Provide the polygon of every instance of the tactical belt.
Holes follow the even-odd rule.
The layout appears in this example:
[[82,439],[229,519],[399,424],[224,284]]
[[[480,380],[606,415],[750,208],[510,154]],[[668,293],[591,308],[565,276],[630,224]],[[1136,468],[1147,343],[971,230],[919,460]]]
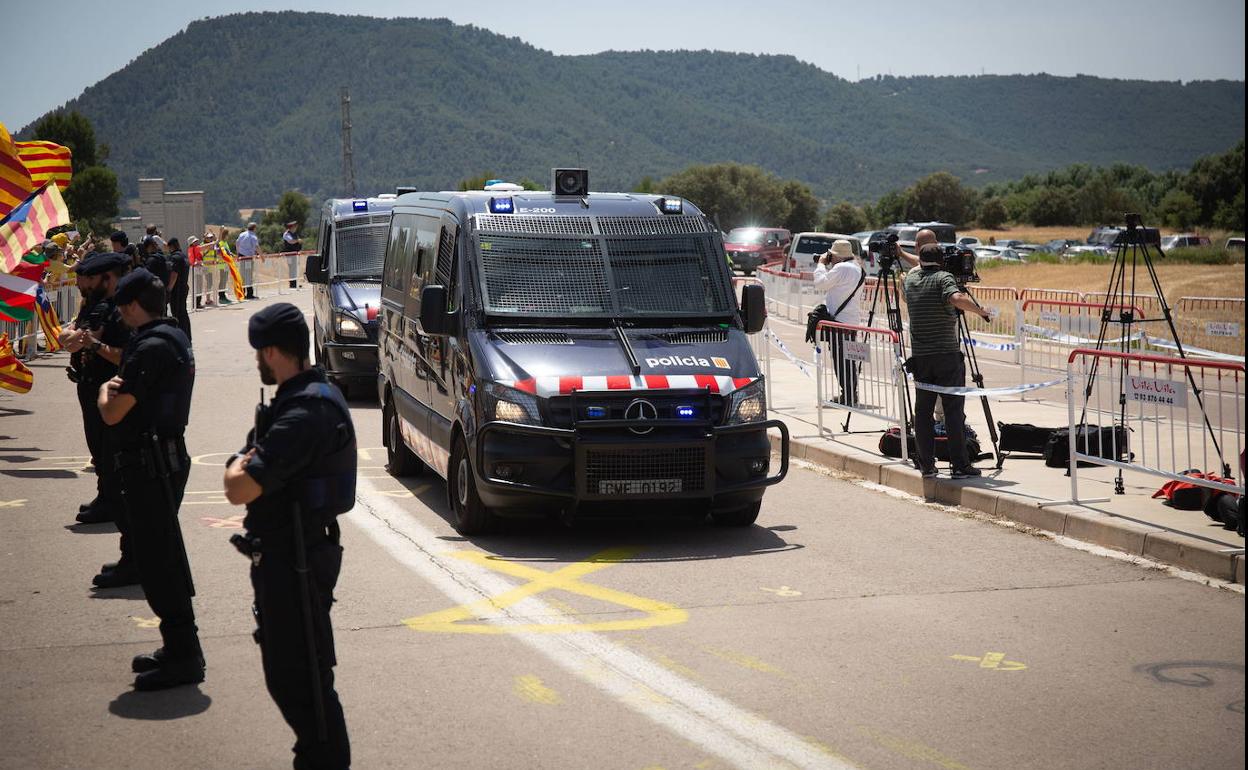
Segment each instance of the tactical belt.
[[[151,455],[152,449],[146,446],[141,446],[134,449],[127,449],[119,451],[114,454],[114,469],[119,470],[136,467],[142,467],[155,471],[156,466]],[[169,473],[178,473],[181,469],[181,459],[186,453],[184,437],[157,437],[159,448],[165,458],[177,458],[177,466],[168,468]]]

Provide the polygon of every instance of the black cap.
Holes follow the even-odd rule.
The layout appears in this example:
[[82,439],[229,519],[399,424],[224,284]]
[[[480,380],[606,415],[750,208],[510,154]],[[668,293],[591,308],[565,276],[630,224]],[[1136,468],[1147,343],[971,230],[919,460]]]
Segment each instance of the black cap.
[[109,271],[129,266],[130,260],[127,255],[115,252],[92,252],[79,263],[76,271],[78,275],[88,277],[102,274]]
[[128,304],[137,300],[142,295],[143,291],[149,288],[157,279],[153,274],[144,268],[140,267],[127,274],[118,282],[114,298],[115,304],[119,306]]
[[129,245],[129,239],[125,231],[117,230],[110,235],[110,241],[120,242],[124,245]]
[[258,311],[250,318],[248,326],[248,339],[251,346],[256,350],[274,345],[307,350],[309,330],[302,310],[289,303],[279,303]]

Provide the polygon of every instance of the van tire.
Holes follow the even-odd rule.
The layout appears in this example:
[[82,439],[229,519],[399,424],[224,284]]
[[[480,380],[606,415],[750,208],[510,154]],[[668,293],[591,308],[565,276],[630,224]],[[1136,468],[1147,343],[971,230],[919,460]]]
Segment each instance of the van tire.
[[762,501],[760,500],[741,508],[719,511],[714,509],[711,514],[714,525],[726,527],[746,527],[751,526],[756,522],[761,509]]
[[392,401],[387,401],[384,413],[384,428],[386,432],[387,460],[387,471],[395,477],[416,476],[424,469],[424,464],[404,443],[399,427],[396,409]]
[[495,516],[482,502],[477,491],[475,478],[463,439],[457,438],[454,445],[448,474],[454,518],[453,526],[458,533],[465,536],[484,534],[492,530],[495,525]]

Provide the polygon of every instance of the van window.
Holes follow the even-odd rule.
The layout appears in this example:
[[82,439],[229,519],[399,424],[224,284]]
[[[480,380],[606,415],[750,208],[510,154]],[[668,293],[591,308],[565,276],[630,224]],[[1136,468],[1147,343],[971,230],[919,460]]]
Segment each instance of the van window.
[[425,215],[406,215],[411,220],[412,236],[406,245],[407,267],[409,273],[408,296],[406,307],[407,314],[411,317],[419,316],[421,305],[421,294],[425,285],[432,282],[433,274],[437,256],[437,246],[440,227],[440,223],[437,218]]
[[406,288],[406,278],[409,273],[408,260],[409,253],[407,247],[409,242],[413,240],[412,231],[410,224],[410,215],[397,214],[393,218],[391,224],[387,246],[387,254],[385,260],[386,271],[383,279],[385,288],[403,292]]
[[371,221],[377,217],[364,216],[339,219],[334,225],[335,269],[336,274],[364,277],[373,277],[380,276],[383,270],[388,231],[386,223]]
[[448,223],[442,227],[439,243],[435,272],[435,282],[447,288],[447,311],[454,311],[458,306],[454,289],[457,282],[455,277],[457,236],[458,230],[456,225]]

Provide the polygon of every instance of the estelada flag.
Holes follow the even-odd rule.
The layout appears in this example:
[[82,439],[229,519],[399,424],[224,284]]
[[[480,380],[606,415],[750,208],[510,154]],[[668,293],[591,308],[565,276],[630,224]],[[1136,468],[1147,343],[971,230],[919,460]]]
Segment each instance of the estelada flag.
[[33,182],[29,171],[21,159],[9,133],[2,122],[0,124],[0,216],[4,216],[21,204],[36,186]]
[[217,244],[218,253],[227,265],[230,273],[233,292],[236,300],[240,301],[244,299],[245,293],[242,279],[238,268],[236,259],[234,255],[226,242],[220,240]]
[[54,182],[62,192],[69,185],[72,175],[72,151],[67,147],[49,141],[36,140],[23,142],[15,142],[17,153],[30,174],[34,187],[39,187],[48,182]]
[[0,220],[0,272],[11,272],[21,260],[23,255],[45,239],[48,230],[70,222],[67,208],[56,185],[49,182],[28,197]]
[[21,394],[29,392],[33,384],[33,375],[30,369],[16,358],[7,334],[0,334],[0,387]]
[[44,335],[48,352],[58,352],[62,347],[59,341],[62,329],[58,316],[42,285],[36,288],[36,299],[35,312]]

